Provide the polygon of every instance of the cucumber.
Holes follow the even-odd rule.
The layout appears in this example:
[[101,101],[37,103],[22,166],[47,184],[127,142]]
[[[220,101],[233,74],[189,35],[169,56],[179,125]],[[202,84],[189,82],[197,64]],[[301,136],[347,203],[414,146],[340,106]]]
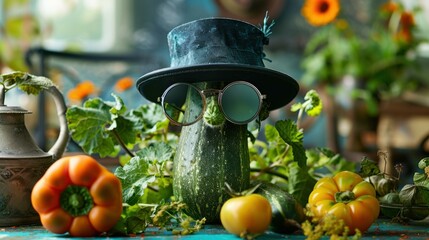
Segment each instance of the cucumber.
[[[230,198],[224,189],[226,181],[234,190],[241,191],[247,189],[250,184],[250,167],[247,134],[247,125],[238,125],[225,121],[215,126],[208,124],[203,118],[197,122],[189,126],[182,127],[173,165],[174,176],[173,181],[173,192],[176,199],[183,202],[187,205],[187,213],[192,217],[196,219],[206,218],[206,223],[220,223],[220,211],[221,207],[226,200]],[[188,101],[191,104],[195,101]],[[218,85],[215,89],[220,89]],[[190,105],[189,108],[195,107]]]
[[255,193],[259,194],[267,198],[271,205],[272,211],[271,231],[275,232],[285,234],[294,232],[300,228],[300,224],[306,219],[303,207],[290,193],[284,190],[280,187],[274,184],[266,182],[255,182],[254,184],[260,184]]

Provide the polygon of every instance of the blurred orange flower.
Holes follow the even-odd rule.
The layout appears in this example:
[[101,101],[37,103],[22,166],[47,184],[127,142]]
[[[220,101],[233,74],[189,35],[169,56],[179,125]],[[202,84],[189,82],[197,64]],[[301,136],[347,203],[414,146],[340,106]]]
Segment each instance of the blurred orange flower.
[[[426,36],[419,27],[419,17],[421,13],[421,8],[417,6],[407,8],[401,1],[387,0],[383,3],[373,3],[380,8],[374,10],[374,18],[362,29],[355,29],[361,25],[357,24],[348,24],[346,19],[339,18],[342,9],[339,0],[305,0],[301,13],[308,23],[317,27],[322,26],[309,39],[306,45],[302,66],[304,71],[301,81],[305,84],[309,85],[317,83],[336,85],[342,81],[345,76],[353,76],[358,82],[359,88],[353,89],[366,101],[368,108],[372,108],[372,112],[376,112],[379,101],[386,99],[397,99],[404,93],[408,91],[414,91],[428,86],[419,68],[418,49],[420,44],[429,42]],[[341,85],[337,91],[341,91]]]
[[[396,26],[389,26],[394,29],[391,29],[395,36],[396,40],[401,41],[408,43],[412,41],[413,34],[412,31],[416,24],[414,18],[414,13],[409,11],[405,11],[402,6],[395,2],[389,1],[381,6],[381,13],[384,14],[388,22],[392,21],[392,17],[398,17],[399,19]],[[394,24],[397,21],[393,21]]]
[[339,12],[340,8],[339,1],[337,0],[306,0],[302,9],[302,14],[312,26],[320,26],[325,25],[329,23],[335,19]]
[[386,3],[385,3],[381,6],[381,10],[382,12],[386,12],[390,14],[398,10],[399,9],[399,5],[394,2],[390,1]]
[[94,84],[90,81],[84,81],[76,85],[76,87],[71,89],[68,93],[68,97],[70,100],[79,101],[80,101],[92,94],[93,94],[96,92],[96,88]]
[[133,79],[130,77],[124,77],[120,79],[115,83],[114,89],[118,92],[122,92],[132,87],[134,83]]
[[413,33],[412,35],[412,30],[415,25],[414,16],[412,13],[405,11],[401,14],[400,24],[397,35],[398,39],[408,43],[412,41]]

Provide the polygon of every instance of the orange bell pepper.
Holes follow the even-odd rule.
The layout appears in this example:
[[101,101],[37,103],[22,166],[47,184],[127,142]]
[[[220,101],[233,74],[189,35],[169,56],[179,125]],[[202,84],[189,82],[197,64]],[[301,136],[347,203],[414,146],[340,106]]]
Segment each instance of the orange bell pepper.
[[31,201],[34,208],[39,214],[42,225],[51,232],[60,234],[68,232],[72,236],[86,237],[98,235],[111,229],[119,221],[122,211],[122,189],[120,180],[112,173],[102,166],[92,157],[84,155],[80,155],[62,158],[53,163],[48,169],[42,178],[37,182],[33,188],[31,196]]

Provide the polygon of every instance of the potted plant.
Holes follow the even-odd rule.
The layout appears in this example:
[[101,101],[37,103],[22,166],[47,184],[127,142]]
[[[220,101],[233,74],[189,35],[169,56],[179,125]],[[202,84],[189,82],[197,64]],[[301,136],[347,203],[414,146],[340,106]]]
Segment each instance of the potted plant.
[[[329,122],[334,124],[338,122],[339,107],[344,107],[347,111],[350,129],[348,136],[347,150],[360,151],[364,148],[360,133],[368,131],[375,131],[378,108],[381,101],[399,98],[406,92],[415,90],[422,87],[423,83],[419,70],[418,46],[427,40],[418,31],[420,27],[415,20],[415,16],[420,12],[420,8],[407,9],[399,2],[387,1],[378,6],[376,13],[366,32],[356,28],[345,19],[341,18],[341,6],[339,0],[307,0],[302,9],[302,14],[309,23],[318,28],[308,41],[302,62],[304,72],[302,78],[305,85],[315,85],[322,88],[321,94],[325,93],[332,105],[332,112],[328,113]],[[366,125],[367,120],[371,120]]]

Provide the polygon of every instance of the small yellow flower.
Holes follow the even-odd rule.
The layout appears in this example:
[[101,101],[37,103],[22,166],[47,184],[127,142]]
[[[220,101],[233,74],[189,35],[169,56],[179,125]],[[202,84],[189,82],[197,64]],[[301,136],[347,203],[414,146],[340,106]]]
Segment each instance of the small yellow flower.
[[340,10],[340,5],[338,0],[306,0],[303,7],[301,11],[302,14],[311,25],[316,26],[320,26],[325,25],[331,22],[335,19],[338,14]]

